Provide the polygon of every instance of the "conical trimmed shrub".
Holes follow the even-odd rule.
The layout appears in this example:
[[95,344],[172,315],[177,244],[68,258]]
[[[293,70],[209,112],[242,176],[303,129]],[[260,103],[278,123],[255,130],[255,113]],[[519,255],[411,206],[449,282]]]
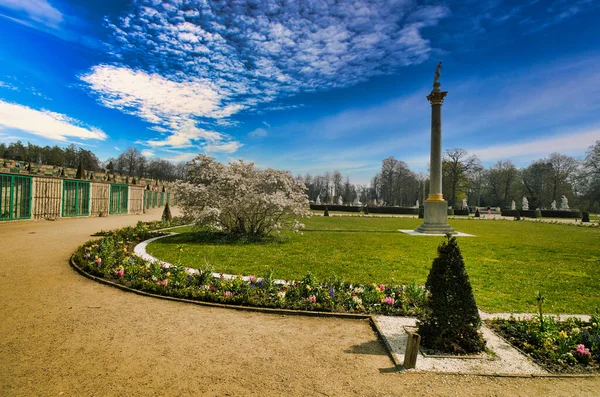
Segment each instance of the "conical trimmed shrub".
[[426,284],[429,295],[428,301],[422,317],[418,323],[419,333],[422,338],[422,345],[427,348],[444,352],[464,354],[482,352],[485,347],[485,341],[480,333],[481,321],[463,259],[455,237],[447,234],[448,241],[441,244],[438,248],[438,256],[433,262]]
[[477,207],[474,217],[480,217],[479,209]]
[[161,220],[165,222],[170,222],[172,219],[172,215],[170,210],[169,203],[167,202],[164,208]]
[[80,161],[76,172],[75,179],[84,179],[85,171],[84,173],[83,166],[83,162],[81,159]]

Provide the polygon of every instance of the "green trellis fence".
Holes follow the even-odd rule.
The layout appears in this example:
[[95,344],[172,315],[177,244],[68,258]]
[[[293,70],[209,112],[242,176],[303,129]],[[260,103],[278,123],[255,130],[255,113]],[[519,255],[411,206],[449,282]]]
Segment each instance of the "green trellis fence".
[[110,201],[109,214],[127,214],[128,210],[128,185],[124,184],[112,184],[110,187]]
[[62,210],[62,217],[89,216],[90,214],[90,182],[73,180],[63,180],[63,187]]
[[32,197],[32,178],[28,176],[18,176],[14,175],[0,174],[0,220],[10,220],[27,219],[31,217]]

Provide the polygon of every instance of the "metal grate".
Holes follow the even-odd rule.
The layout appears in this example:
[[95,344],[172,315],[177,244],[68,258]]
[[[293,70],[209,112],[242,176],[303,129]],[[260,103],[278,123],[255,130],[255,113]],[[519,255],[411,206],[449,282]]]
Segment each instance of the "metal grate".
[[127,202],[128,204],[128,185],[124,184],[112,184],[110,187],[110,205],[109,214],[126,214],[128,211]]
[[0,220],[10,220],[27,219],[31,217],[32,193],[32,178],[28,176],[20,176],[0,174]]
[[63,180],[63,187],[62,212],[62,217],[86,216],[90,216],[90,182],[69,180]]

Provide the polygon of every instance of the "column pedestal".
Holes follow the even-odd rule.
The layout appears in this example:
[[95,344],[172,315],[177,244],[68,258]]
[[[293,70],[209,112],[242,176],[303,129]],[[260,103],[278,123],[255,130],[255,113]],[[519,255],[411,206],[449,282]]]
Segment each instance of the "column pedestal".
[[453,228],[448,225],[447,221],[448,201],[436,201],[426,200],[424,203],[424,221],[415,231],[419,233],[428,234],[444,234],[448,233],[455,234],[456,232]]

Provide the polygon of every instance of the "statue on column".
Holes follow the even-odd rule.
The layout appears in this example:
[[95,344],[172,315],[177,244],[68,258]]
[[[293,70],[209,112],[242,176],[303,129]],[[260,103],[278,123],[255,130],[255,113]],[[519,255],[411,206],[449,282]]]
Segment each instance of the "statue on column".
[[437,66],[436,69],[434,79],[434,86],[437,84],[439,84],[439,81],[438,81],[441,75],[441,73],[440,71],[442,67],[442,62],[440,61]]

